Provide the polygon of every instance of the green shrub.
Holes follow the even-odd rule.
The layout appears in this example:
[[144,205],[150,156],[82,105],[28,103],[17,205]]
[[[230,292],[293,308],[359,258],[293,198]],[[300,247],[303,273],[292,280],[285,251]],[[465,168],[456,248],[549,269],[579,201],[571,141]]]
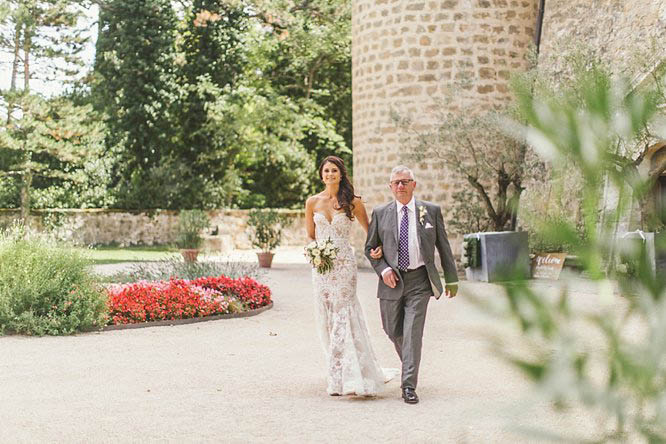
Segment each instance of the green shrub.
[[0,334],[9,332],[32,335],[48,335],[70,334],[86,329],[104,325],[106,314],[106,295],[87,268],[89,262],[78,252],[71,248],[42,239],[19,238],[2,235],[0,239]]
[[[568,161],[564,166],[552,166],[542,181],[536,181],[531,182],[521,198],[520,218],[520,228],[529,233],[529,247],[531,253],[554,252],[561,252],[572,253],[585,235],[583,227],[582,212],[582,200],[583,178],[572,162]],[[574,227],[578,238],[574,244],[565,242],[560,234],[563,227]]]
[[571,226],[571,223],[563,217],[553,216],[551,220],[542,219],[532,220],[530,225],[526,227],[529,234],[529,248],[531,253],[556,252],[560,252],[569,253],[575,251],[576,247],[585,237],[585,233],[583,233],[577,228],[575,232],[575,242],[569,242],[561,236],[562,229]]
[[463,244],[462,258],[461,259],[463,267],[468,268],[466,267],[475,268],[481,266],[481,243],[479,237],[469,236],[464,239]]

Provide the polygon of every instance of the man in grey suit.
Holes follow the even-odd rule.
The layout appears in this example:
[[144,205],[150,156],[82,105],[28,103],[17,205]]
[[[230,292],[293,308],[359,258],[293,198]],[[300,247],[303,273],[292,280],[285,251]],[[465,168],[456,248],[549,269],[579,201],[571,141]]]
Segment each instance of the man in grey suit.
[[[417,200],[413,196],[416,183],[412,171],[405,166],[398,166],[392,169],[389,186],[396,200],[373,210],[365,247],[365,253],[380,278],[378,285],[378,295],[383,328],[393,343],[402,363],[402,397],[406,403],[414,404],[419,402],[416,390],[421,355],[422,338],[427,307],[430,297],[439,298],[443,292],[450,298],[455,297],[458,288],[456,267],[446,233],[441,208],[433,203]],[[446,283],[444,290],[434,261],[435,247],[439,253]],[[373,259],[369,253],[381,244],[383,252],[382,259]]]

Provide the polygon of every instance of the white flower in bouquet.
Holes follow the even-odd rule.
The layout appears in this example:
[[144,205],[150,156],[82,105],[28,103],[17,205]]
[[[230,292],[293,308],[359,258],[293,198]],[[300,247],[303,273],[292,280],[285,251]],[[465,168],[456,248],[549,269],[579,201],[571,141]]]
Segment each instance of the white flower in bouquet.
[[330,239],[323,241],[316,241],[309,244],[305,249],[305,254],[309,261],[316,269],[321,274],[326,273],[333,268],[333,261],[337,256],[338,249]]

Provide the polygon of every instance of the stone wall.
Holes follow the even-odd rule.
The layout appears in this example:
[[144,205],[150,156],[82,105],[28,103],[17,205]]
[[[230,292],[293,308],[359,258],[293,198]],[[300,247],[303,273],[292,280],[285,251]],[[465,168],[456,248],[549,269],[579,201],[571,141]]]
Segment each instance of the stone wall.
[[[167,244],[175,242],[177,234],[178,218],[178,211],[159,210],[147,212],[131,212],[120,210],[95,209],[75,210],[35,210],[30,218],[30,226],[38,230],[43,231],[51,226],[57,236],[84,245],[117,245],[122,246]],[[223,252],[233,249],[252,249],[248,233],[247,221],[249,210],[212,210],[207,212],[211,220],[210,228],[205,236],[205,248],[213,252]],[[305,245],[304,212],[300,210],[278,210],[289,217],[292,223],[284,229],[282,245],[287,246]],[[19,217],[19,210],[0,210],[0,227],[9,225]]]
[[587,0],[583,2],[567,0],[547,0],[545,10],[541,49],[539,61],[540,66],[550,70],[554,75],[567,74],[566,61],[568,56],[582,45],[607,62],[616,74],[623,75],[631,81],[638,82],[657,63],[663,60],[666,55],[666,0]]
[[[568,58],[579,50],[600,59],[617,75],[627,79],[635,89],[643,87],[652,80],[650,74],[658,71],[666,59],[666,0],[634,0],[630,1],[608,0],[588,0],[584,2],[576,2],[568,0],[547,0],[546,4],[539,67],[550,77],[560,82],[569,76]],[[632,202],[629,211],[620,218],[619,232],[641,228],[639,202]],[[618,192],[609,182],[604,190],[603,207],[611,211],[617,206]],[[650,151],[639,169],[646,176],[652,160]],[[655,139],[652,152],[663,146],[664,141]],[[527,193],[540,193],[540,190],[527,189]]]
[[[446,97],[450,87],[466,77],[473,81],[472,89],[449,106],[469,112],[505,104],[511,100],[508,84],[511,73],[527,68],[525,57],[534,38],[538,5],[538,0],[354,0],[352,19],[352,62],[354,182],[357,191],[368,204],[369,209],[390,199],[391,195],[387,184],[392,167],[402,162],[400,141],[405,136],[390,118],[391,110],[417,118],[422,129],[427,130],[435,118],[429,113],[435,103],[434,99]],[[440,163],[424,162],[418,165],[411,165],[417,176],[419,198],[432,201],[447,208],[452,192],[462,187]]]

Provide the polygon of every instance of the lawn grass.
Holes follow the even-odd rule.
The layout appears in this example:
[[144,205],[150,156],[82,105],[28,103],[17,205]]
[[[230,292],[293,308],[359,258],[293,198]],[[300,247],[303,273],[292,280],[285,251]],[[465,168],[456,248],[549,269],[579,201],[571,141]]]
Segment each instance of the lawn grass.
[[179,256],[179,252],[177,248],[169,246],[147,246],[117,247],[102,246],[89,249],[82,249],[87,257],[91,259],[91,265],[111,264],[127,262],[150,262],[162,260],[174,255]]

